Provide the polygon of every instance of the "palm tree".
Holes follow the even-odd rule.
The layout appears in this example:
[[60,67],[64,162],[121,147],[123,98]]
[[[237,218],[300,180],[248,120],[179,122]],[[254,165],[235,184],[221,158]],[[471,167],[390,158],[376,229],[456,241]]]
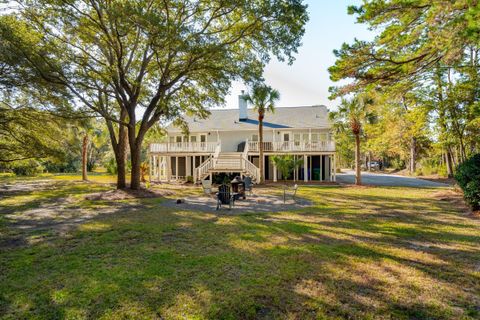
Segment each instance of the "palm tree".
[[259,165],[260,173],[259,182],[260,184],[264,182],[264,166],[263,159],[264,155],[263,134],[263,122],[265,115],[265,113],[269,111],[273,113],[275,108],[275,104],[280,98],[280,93],[276,90],[264,84],[255,84],[252,88],[250,93],[245,97],[246,101],[252,104],[256,112],[258,112],[259,157]]
[[361,158],[360,137],[364,124],[368,122],[374,122],[375,116],[371,111],[369,107],[372,103],[371,99],[360,95],[358,95],[349,100],[343,99],[338,111],[330,113],[330,119],[334,121],[336,127],[341,126],[347,123],[355,138],[355,181],[356,185],[361,185],[361,163],[360,165]]
[[285,204],[286,198],[287,180],[291,175],[293,171],[300,167],[303,163],[303,159],[297,159],[292,155],[276,155],[271,157],[271,160],[282,174],[282,177],[284,181],[284,187],[283,200]]

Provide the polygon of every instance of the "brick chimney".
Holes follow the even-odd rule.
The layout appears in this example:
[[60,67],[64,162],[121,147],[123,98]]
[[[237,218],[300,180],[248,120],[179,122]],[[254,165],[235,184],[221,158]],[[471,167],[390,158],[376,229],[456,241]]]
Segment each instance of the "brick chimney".
[[245,98],[244,90],[242,90],[241,93],[242,94],[238,96],[239,100],[239,121],[245,121],[248,119],[247,106],[247,102]]

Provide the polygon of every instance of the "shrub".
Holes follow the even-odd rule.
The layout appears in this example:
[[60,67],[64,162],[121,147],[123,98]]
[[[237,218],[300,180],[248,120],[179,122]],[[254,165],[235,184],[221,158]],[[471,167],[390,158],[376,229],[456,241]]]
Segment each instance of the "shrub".
[[436,159],[430,159],[426,158],[428,159],[422,159],[418,165],[415,173],[417,176],[421,176],[438,175],[442,177],[447,177],[447,172],[446,167],[444,164],[440,164],[440,162]]
[[394,158],[390,163],[392,168],[393,167],[396,170],[401,170],[405,168],[405,161],[399,158]]
[[108,173],[114,175],[112,174],[117,174],[117,165],[115,159],[116,158],[111,158],[105,163],[105,167]]
[[480,210],[480,154],[476,154],[458,166],[456,171],[455,178],[462,189],[464,194],[464,197],[468,205],[474,210]]
[[149,170],[149,166],[148,162],[142,162],[140,166],[140,180],[145,183],[147,181],[146,179],[146,175],[147,175]]
[[33,160],[25,160],[12,163],[10,168],[16,176],[35,176],[43,172],[44,171],[44,167],[37,161],[32,159]]
[[440,177],[444,177],[444,178],[448,177],[448,174],[446,165],[442,165],[438,167],[438,171],[437,173]]

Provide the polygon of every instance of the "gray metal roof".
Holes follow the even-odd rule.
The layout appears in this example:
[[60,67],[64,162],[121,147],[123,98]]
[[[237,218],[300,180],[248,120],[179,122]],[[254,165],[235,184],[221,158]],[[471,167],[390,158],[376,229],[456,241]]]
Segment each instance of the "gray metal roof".
[[[264,124],[264,129],[302,128],[321,129],[330,128],[331,124],[328,117],[328,110],[326,106],[320,105],[314,106],[290,107],[277,107],[274,113],[269,112],[265,115]],[[211,114],[207,119],[200,119],[193,117],[185,117],[189,127],[190,132],[225,131],[233,131],[254,130],[258,130],[258,114],[252,109],[248,109],[248,119],[243,121],[239,121],[239,109],[224,109],[222,110],[210,110]],[[181,132],[181,130],[171,124],[166,128],[169,133]]]

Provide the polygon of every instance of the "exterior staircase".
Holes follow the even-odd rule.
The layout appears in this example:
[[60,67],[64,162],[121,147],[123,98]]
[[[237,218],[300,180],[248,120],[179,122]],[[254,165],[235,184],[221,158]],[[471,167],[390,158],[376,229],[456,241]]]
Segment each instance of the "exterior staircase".
[[196,181],[200,181],[214,173],[227,173],[238,172],[242,174],[251,176],[253,181],[258,181],[260,173],[258,168],[251,162],[248,159],[245,152],[216,152],[214,156],[208,159],[195,169],[195,177]]

